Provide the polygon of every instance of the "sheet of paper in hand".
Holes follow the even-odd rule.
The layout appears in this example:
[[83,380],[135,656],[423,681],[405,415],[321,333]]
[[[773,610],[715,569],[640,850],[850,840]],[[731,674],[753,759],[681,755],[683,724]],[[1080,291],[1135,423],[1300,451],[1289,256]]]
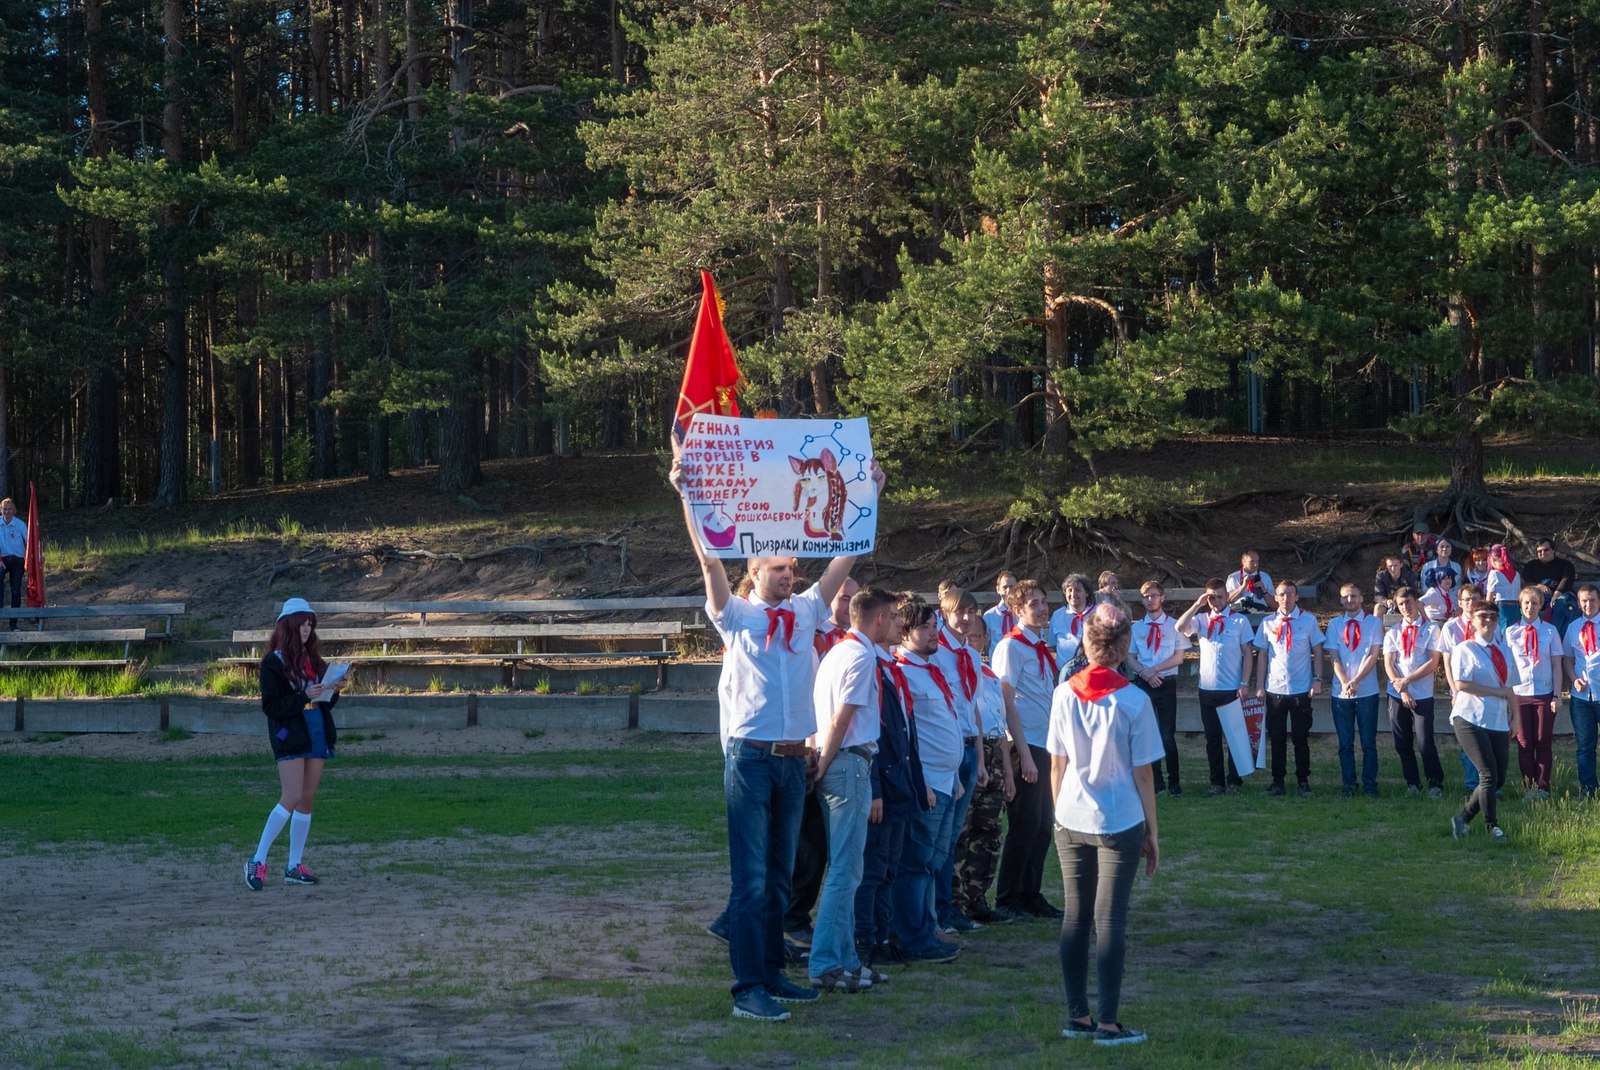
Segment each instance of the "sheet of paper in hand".
[[744,419],[698,414],[690,422],[682,447],[682,486],[694,516],[696,533],[708,554],[723,558],[786,555],[801,557],[855,556],[872,551],[877,517],[877,491],[871,477],[872,449],[867,419],[833,420]]

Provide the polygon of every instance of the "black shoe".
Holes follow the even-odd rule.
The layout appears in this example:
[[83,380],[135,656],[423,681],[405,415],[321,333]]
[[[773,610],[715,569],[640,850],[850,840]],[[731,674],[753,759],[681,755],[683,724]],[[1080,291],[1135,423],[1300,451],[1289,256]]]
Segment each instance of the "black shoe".
[[971,920],[980,924],[993,924],[998,920],[994,910],[984,901],[968,909],[963,913]]
[[809,959],[809,948],[801,947],[786,938],[784,942],[785,966],[796,966],[808,964]]
[[1369,787],[1367,788],[1363,788],[1362,795],[1369,797],[1378,797],[1379,793],[1377,787]]
[[1274,782],[1266,789],[1265,794],[1268,796],[1284,796],[1286,793],[1284,785],[1280,782]]
[[1170,784],[1168,791],[1169,797],[1181,797],[1183,793],[1181,787],[1176,781]]
[[870,965],[874,966],[885,965],[904,965],[908,960],[903,952],[894,944],[886,941],[873,948],[870,954]]
[[907,963],[943,963],[952,961],[959,955],[960,949],[959,945],[940,941],[924,949],[916,951],[902,951],[903,961]]
[[1217,784],[1213,784],[1205,791],[1205,797],[1217,797],[1222,796],[1226,793],[1226,789],[1221,785]]
[[1063,911],[1055,907],[1041,896],[1029,905],[1028,912],[1033,917],[1052,920],[1060,920],[1063,916]]
[[1308,782],[1303,780],[1298,783],[1297,795],[1301,798],[1311,798],[1314,794]]
[[1230,796],[1236,796],[1242,794],[1242,783],[1231,783],[1225,788],[1225,793]]
[[1339,796],[1345,798],[1353,797],[1357,791],[1353,785],[1342,785],[1339,791]]
[[776,983],[766,989],[767,993],[777,1003],[797,1004],[816,1001],[821,995],[816,989],[803,987],[795,983],[785,976],[780,974]]
[[1006,905],[996,905],[991,911],[989,917],[985,919],[985,924],[1006,924],[1031,916]]

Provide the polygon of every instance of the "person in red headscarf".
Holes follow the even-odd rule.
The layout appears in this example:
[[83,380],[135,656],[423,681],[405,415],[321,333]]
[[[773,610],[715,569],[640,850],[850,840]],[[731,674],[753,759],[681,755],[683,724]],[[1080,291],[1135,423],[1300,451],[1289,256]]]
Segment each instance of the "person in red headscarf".
[[1513,687],[1521,681],[1516,664],[1496,634],[1499,622],[1499,612],[1487,605],[1478,605],[1473,612],[1474,637],[1455,646],[1450,653],[1454,691],[1450,723],[1462,750],[1480,774],[1478,783],[1463,809],[1451,818],[1452,833],[1458,840],[1466,835],[1471,821],[1481,812],[1491,838],[1499,842],[1506,838],[1497,821],[1496,793],[1504,784],[1509,750],[1509,714],[1517,698]]
[[[1115,670],[1126,660],[1133,633],[1125,613],[1117,607],[1102,604],[1087,621],[1083,642],[1090,664],[1056,690],[1052,704],[1047,745],[1055,821],[1055,840],[1066,893],[1066,910],[1060,934],[1060,953],[1069,1017],[1062,1036],[1093,1039],[1100,1046],[1139,1044],[1146,1035],[1123,1026],[1118,1015],[1126,946],[1126,920],[1133,881],[1143,857],[1147,874],[1154,876],[1160,859],[1153,765],[1164,755],[1161,734],[1149,696]],[[1098,1014],[1089,1013],[1087,978],[1091,928],[1095,931]]]

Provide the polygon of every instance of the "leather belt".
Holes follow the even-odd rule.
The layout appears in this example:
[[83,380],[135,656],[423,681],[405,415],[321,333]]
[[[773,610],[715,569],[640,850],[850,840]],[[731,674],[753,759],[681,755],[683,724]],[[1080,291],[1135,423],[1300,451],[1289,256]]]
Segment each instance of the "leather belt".
[[868,745],[855,745],[842,748],[845,752],[857,755],[870,762],[873,760],[874,754],[873,748]]
[[979,741],[979,737],[975,735],[963,737],[963,745],[967,747],[976,747]]
[[807,757],[811,752],[811,748],[803,741],[771,741],[759,740],[741,737],[738,741],[768,752],[777,757]]

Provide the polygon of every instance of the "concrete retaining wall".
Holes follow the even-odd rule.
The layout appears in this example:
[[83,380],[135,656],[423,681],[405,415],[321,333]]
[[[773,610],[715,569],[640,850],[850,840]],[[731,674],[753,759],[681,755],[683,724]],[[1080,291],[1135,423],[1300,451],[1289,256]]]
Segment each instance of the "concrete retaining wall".
[[477,697],[477,724],[483,727],[534,729],[553,728],[616,730],[629,728],[632,715],[632,695],[602,696],[518,695],[486,695]]
[[719,712],[718,699],[713,695],[685,694],[638,695],[638,727],[642,730],[677,733],[705,733],[714,734],[719,731]]
[[28,699],[23,701],[22,728],[31,732],[156,732],[162,728],[162,706],[159,700],[145,698],[126,699],[68,699],[56,700]]
[[168,725],[172,728],[183,728],[195,733],[212,734],[266,735],[267,724],[259,698],[174,698],[168,701]]

